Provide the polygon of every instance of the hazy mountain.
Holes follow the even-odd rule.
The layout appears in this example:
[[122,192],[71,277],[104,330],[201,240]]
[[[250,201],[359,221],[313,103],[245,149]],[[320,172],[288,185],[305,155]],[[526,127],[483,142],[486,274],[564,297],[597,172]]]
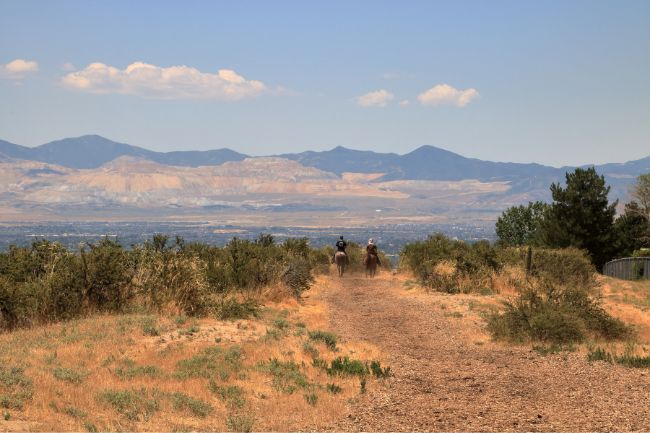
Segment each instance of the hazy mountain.
[[[305,166],[341,175],[345,173],[380,173],[375,181],[410,180],[455,181],[466,179],[474,179],[482,181],[509,181],[513,190],[523,192],[563,180],[565,173],[573,167],[558,168],[532,163],[513,163],[495,162],[465,157],[450,151],[431,146],[424,146],[403,155],[348,149],[340,146],[330,150],[317,152],[313,151],[279,155],[279,157],[295,161]],[[0,154],[13,158],[44,162],[70,168],[97,168],[117,158],[126,156],[140,158],[171,166],[217,166],[229,161],[241,161],[248,156],[229,149],[194,151],[157,152],[123,143],[118,143],[96,135],[58,140],[33,148],[17,145],[0,139]],[[623,191],[630,180],[642,173],[650,172],[650,156],[640,160],[596,166],[598,172],[604,174],[616,190]]]
[[[557,168],[535,164],[502,163],[469,158],[432,146],[424,146],[404,155],[355,150],[338,147],[328,151],[287,154],[280,157],[247,157],[239,153],[226,149],[208,151],[156,152],[93,135],[56,141],[32,149],[0,140],[0,219],[49,218],[53,215],[100,217],[123,215],[147,219],[154,213],[177,216],[188,212],[196,216],[228,212],[232,221],[254,218],[263,219],[263,215],[284,211],[283,220],[304,224],[303,216],[309,212],[319,224],[342,223],[391,223],[455,221],[459,219],[482,221],[495,219],[503,209],[532,200],[550,200],[549,186],[553,182],[563,182],[565,173],[573,167]],[[605,164],[597,167],[612,188],[609,200],[627,201],[629,188],[638,174],[650,172],[650,157],[621,164]],[[278,218],[271,215],[266,221],[276,223]]]
[[117,158],[125,156],[141,158],[168,165],[197,167],[203,165],[219,165],[229,161],[240,161],[246,158],[247,156],[228,149],[223,149],[204,151],[178,151],[165,153],[152,151],[139,147],[113,141],[97,135],[87,135],[74,138],[68,138],[51,142],[32,148],[17,145],[0,140],[0,152],[10,157],[54,164],[70,168],[96,168]]
[[540,176],[549,177],[564,173],[563,170],[537,164],[502,163],[486,161],[465,157],[449,151],[431,146],[424,146],[404,155],[399,155],[392,153],[383,154],[369,151],[359,151],[338,147],[329,151],[279,155],[285,158],[298,161],[305,165],[340,174],[344,172],[385,173],[381,180],[398,180],[402,179],[419,180],[457,180],[468,179],[491,180],[510,180],[521,177]]

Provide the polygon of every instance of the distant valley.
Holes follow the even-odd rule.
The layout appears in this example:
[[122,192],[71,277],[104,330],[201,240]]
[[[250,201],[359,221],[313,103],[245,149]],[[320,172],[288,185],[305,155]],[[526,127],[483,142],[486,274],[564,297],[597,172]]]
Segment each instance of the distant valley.
[[[557,168],[535,164],[501,163],[468,158],[433,146],[424,146],[404,155],[353,150],[339,147],[323,152],[308,152],[260,157],[252,157],[230,150],[157,152],[91,135],[56,141],[32,148],[0,140],[0,220],[141,220],[217,220],[227,223],[258,225],[262,224],[309,226],[420,223],[426,224],[456,221],[483,223],[493,221],[504,208],[532,200],[549,199],[549,183],[563,180],[564,174],[571,167]],[[595,166],[600,174],[604,174],[612,188],[611,198],[627,199],[628,188],[638,174],[650,172],[650,157],[626,163]]]

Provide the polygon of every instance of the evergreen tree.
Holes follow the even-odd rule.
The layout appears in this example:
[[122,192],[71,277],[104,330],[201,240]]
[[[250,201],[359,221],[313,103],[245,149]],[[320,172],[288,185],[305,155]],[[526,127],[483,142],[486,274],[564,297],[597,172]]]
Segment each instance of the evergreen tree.
[[639,240],[646,245],[650,244],[650,173],[638,176],[637,181],[633,187],[632,192],[632,198],[639,204],[630,211],[644,218],[648,223],[646,226],[646,230],[640,233]]
[[553,202],[542,221],[540,233],[543,243],[548,246],[557,248],[576,247],[587,251],[597,269],[601,270],[603,265],[612,258],[616,248],[613,224],[618,201],[609,205],[608,198],[610,187],[606,185],[604,177],[597,174],[593,167],[586,169],[577,168],[573,173],[566,173],[566,188],[555,182],[550,186]]
[[542,202],[539,201],[535,202],[529,202],[527,206],[514,206],[506,209],[498,219],[495,226],[496,233],[500,243],[508,245],[517,246],[534,244],[537,238],[542,219],[548,205]]
[[650,242],[647,238],[649,223],[648,219],[637,202],[633,201],[626,204],[624,213],[616,219],[614,226],[616,231],[617,241],[617,256],[622,257],[630,257],[634,251],[643,248],[650,247]]

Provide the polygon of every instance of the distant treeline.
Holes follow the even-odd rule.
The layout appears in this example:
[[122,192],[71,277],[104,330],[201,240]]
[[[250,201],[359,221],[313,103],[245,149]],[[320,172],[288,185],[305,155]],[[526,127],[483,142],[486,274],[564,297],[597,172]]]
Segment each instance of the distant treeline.
[[585,251],[600,272],[606,262],[616,258],[643,255],[642,249],[650,248],[650,174],[639,175],[631,191],[631,201],[625,204],[624,212],[617,217],[616,212],[618,201],[610,203],[607,198],[611,188],[606,185],[604,177],[597,174],[594,168],[576,170],[566,174],[566,185],[552,184],[550,188],[553,200],[550,204],[540,202],[530,203],[526,206],[517,206],[507,209],[496,222],[496,232],[501,244],[514,246],[527,245],[551,248],[577,248]]

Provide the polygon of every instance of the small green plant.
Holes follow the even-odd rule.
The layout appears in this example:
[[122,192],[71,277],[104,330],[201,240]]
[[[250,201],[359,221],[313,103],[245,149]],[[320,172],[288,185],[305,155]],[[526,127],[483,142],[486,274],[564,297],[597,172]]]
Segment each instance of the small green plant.
[[85,422],[84,424],[84,428],[85,428],[87,432],[92,433],[97,433],[99,430],[96,425],[90,422]]
[[303,351],[313,358],[314,359],[318,358],[319,354],[319,351],[312,345],[308,342],[304,342],[303,345]]
[[181,379],[185,379],[195,377],[211,378],[216,375],[225,380],[233,373],[238,372],[241,368],[242,351],[238,347],[234,346],[225,351],[221,348],[217,346],[215,347],[209,347],[191,358],[179,361],[176,366],[175,377]]
[[326,370],[328,375],[336,375],[359,376],[365,376],[368,372],[368,368],[362,361],[358,360],[351,359],[347,357],[338,357],[331,361],[330,367]]
[[11,415],[10,412],[6,411],[3,411],[3,418],[5,421],[9,421],[11,419]]
[[191,397],[183,393],[175,392],[171,396],[173,407],[176,411],[184,410],[189,411],[192,415],[203,418],[210,414],[213,410],[212,406],[208,403],[202,400]]
[[20,367],[10,367],[0,366],[0,407],[7,409],[15,409],[22,410],[26,400],[31,400],[33,393],[33,387],[32,380],[24,374],[24,369]]
[[75,384],[81,384],[85,379],[88,373],[77,371],[69,368],[57,367],[53,371],[54,377],[60,380]]
[[141,322],[142,331],[144,335],[151,336],[160,336],[160,331],[157,326],[156,318],[152,316],[145,316]]
[[192,336],[200,331],[200,328],[197,324],[193,324],[186,329],[185,329],[178,331],[179,335],[184,336]]
[[279,318],[281,319],[275,319],[273,323],[274,327],[281,331],[286,331],[290,326],[289,322],[285,319]]
[[384,378],[390,377],[391,375],[391,368],[389,367],[382,368],[381,365],[380,361],[372,361],[370,365],[370,370],[375,377],[379,379]]
[[327,371],[328,367],[328,364],[326,360],[316,357],[312,359],[312,365],[317,368]]
[[255,418],[252,414],[247,414],[233,413],[228,415],[225,422],[227,429],[233,432],[250,433],[253,429]]
[[291,394],[298,389],[310,389],[314,385],[310,383],[307,378],[300,370],[300,366],[292,361],[281,362],[277,358],[273,358],[266,363],[260,364],[260,368],[264,371],[268,372],[272,377],[272,387],[277,390],[284,393]]
[[616,358],[616,362],[620,364],[628,367],[639,368],[650,368],[650,356],[639,356],[625,353],[623,356]]
[[74,418],[82,419],[86,417],[87,413],[84,411],[80,409],[76,408],[72,406],[69,406],[65,408],[63,412],[68,415]]
[[310,339],[314,341],[319,341],[324,343],[330,350],[335,351],[337,347],[337,338],[336,334],[328,332],[318,330],[316,331],[310,331],[308,334]]
[[636,368],[650,368],[650,356],[639,356],[634,354],[633,351],[628,348],[622,356],[618,356],[609,352],[602,348],[598,347],[597,348],[590,350],[587,357],[589,362],[598,361],[604,361],[610,363],[616,363],[627,367]]
[[211,392],[215,394],[229,406],[239,408],[243,407],[245,403],[244,395],[244,391],[241,387],[233,385],[229,386],[224,386],[218,385],[212,378],[209,382],[208,386]]
[[533,345],[532,348],[533,350],[542,356],[546,356],[552,354],[556,354],[562,352],[568,351],[572,352],[576,350],[576,346],[572,345],[552,344],[548,345],[541,344],[539,345]]
[[327,391],[332,394],[338,394],[342,392],[342,388],[339,386],[333,383],[328,383],[326,386]]
[[177,326],[181,326],[185,324],[187,322],[188,318],[186,315],[182,314],[180,315],[175,317],[174,320],[174,321]]
[[99,400],[112,406],[115,411],[132,421],[148,421],[160,408],[160,403],[159,399],[160,393],[155,391],[151,392],[142,388],[138,390],[104,390],[98,396]]
[[151,365],[139,366],[132,360],[127,358],[122,361],[124,366],[116,368],[113,372],[122,380],[130,380],[136,377],[158,377],[162,376],[162,371],[159,367]]
[[304,397],[307,402],[310,406],[316,406],[316,405],[318,401],[318,396],[314,393],[307,393],[309,394],[305,394]]
[[367,384],[366,378],[364,376],[360,381],[360,392],[361,394],[365,394],[367,390],[366,386]]

